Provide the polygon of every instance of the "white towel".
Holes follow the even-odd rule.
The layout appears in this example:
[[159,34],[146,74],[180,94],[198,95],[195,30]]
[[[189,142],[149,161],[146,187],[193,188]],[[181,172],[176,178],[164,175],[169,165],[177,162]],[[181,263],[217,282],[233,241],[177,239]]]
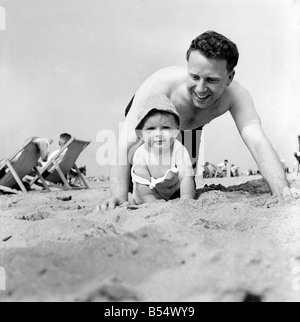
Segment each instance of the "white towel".
[[50,143],[48,139],[42,138],[38,138],[34,140],[34,143],[37,144],[38,147],[40,151],[41,158],[43,162],[47,162],[48,161],[48,157],[50,153]]

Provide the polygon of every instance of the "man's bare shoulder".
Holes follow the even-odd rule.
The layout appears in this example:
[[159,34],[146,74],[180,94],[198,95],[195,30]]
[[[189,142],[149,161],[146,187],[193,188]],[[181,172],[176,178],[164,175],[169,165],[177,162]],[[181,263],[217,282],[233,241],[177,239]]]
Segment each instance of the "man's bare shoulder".
[[251,95],[247,88],[242,85],[238,82],[237,81],[233,81],[231,85],[228,88],[228,93],[232,104],[233,104],[238,101],[251,98]]
[[186,77],[187,71],[186,67],[182,66],[171,66],[169,67],[163,68],[154,73],[153,76],[170,78],[175,76],[177,78],[181,78],[181,79]]
[[172,66],[170,67],[164,68],[157,71],[149,77],[148,78],[143,85],[148,87],[152,85],[154,87],[159,86],[163,86],[163,88],[168,89],[168,88],[173,90],[174,86],[178,86],[185,82],[186,78],[186,75],[187,71],[185,67],[181,66]]
[[230,87],[230,107],[229,109],[239,129],[243,129],[244,125],[254,121],[256,122],[261,120],[255,108],[255,105],[251,94],[245,87],[235,81]]
[[238,108],[239,110],[246,104],[251,100],[251,96],[248,90],[238,82],[237,81],[233,81],[226,89],[225,91],[217,103],[215,112],[214,117],[215,118],[220,116],[228,111],[233,111],[237,109]]

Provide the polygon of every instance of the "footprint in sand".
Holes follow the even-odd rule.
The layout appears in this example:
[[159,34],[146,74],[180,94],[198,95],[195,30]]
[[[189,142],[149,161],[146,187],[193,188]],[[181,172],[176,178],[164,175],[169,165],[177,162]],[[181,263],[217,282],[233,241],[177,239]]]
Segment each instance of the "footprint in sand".
[[19,220],[34,221],[38,221],[48,219],[50,216],[50,214],[46,212],[42,212],[38,211],[35,213],[29,214],[16,216],[15,218]]
[[229,228],[226,225],[212,221],[209,221],[205,219],[201,218],[199,218],[192,224],[193,228],[195,226],[201,226],[205,228],[205,229],[222,230],[226,230]]
[[77,297],[76,296],[76,300],[82,302],[90,302],[109,301],[113,302],[134,301],[141,301],[140,297],[135,290],[128,286],[124,284],[118,279],[112,279],[98,286],[94,286]]

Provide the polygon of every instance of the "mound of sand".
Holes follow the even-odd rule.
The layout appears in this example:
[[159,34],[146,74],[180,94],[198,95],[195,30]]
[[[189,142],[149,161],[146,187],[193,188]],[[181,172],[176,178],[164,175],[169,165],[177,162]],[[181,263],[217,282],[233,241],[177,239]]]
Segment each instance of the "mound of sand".
[[[106,213],[99,213],[96,206],[109,195],[108,182],[92,181],[90,190],[66,192],[56,191],[50,193],[32,192],[27,195],[0,196],[1,226],[1,256],[0,265],[6,269],[7,290],[0,293],[1,301],[253,301],[300,301],[298,269],[300,265],[300,200],[284,200],[271,197],[268,187],[263,180],[249,181],[249,178],[199,180],[198,200],[192,201],[176,201],[119,209]],[[299,187],[300,181],[295,179],[292,185]]]

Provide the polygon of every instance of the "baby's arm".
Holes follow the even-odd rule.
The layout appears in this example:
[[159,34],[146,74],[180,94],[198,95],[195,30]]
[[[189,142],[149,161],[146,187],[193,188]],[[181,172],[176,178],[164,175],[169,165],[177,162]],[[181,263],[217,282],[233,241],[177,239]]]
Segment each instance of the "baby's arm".
[[195,182],[193,177],[187,176],[181,181],[181,199],[194,199],[195,197]]
[[158,200],[152,190],[147,186],[139,184],[137,184],[137,190],[144,204],[145,203],[154,203],[158,201]]
[[176,156],[176,161],[179,172],[179,176],[181,183],[181,199],[194,199],[195,197],[195,175],[191,160],[188,152],[184,146],[180,146],[182,147],[177,151]]
[[[133,161],[134,169],[134,173],[138,176],[149,181],[152,179],[145,161],[142,155],[138,152],[140,152],[139,150],[135,155]],[[136,188],[139,195],[143,203],[152,203],[157,202],[157,199],[155,194],[153,190],[151,190],[149,186],[137,183],[136,184]]]
[[[144,203],[152,203],[157,202],[158,199],[157,199],[153,190],[151,190],[149,186],[137,183],[136,186],[137,191],[139,195],[143,202]],[[135,174],[150,181],[150,178],[149,171],[146,165],[138,165],[140,166],[135,166],[134,170]]]

